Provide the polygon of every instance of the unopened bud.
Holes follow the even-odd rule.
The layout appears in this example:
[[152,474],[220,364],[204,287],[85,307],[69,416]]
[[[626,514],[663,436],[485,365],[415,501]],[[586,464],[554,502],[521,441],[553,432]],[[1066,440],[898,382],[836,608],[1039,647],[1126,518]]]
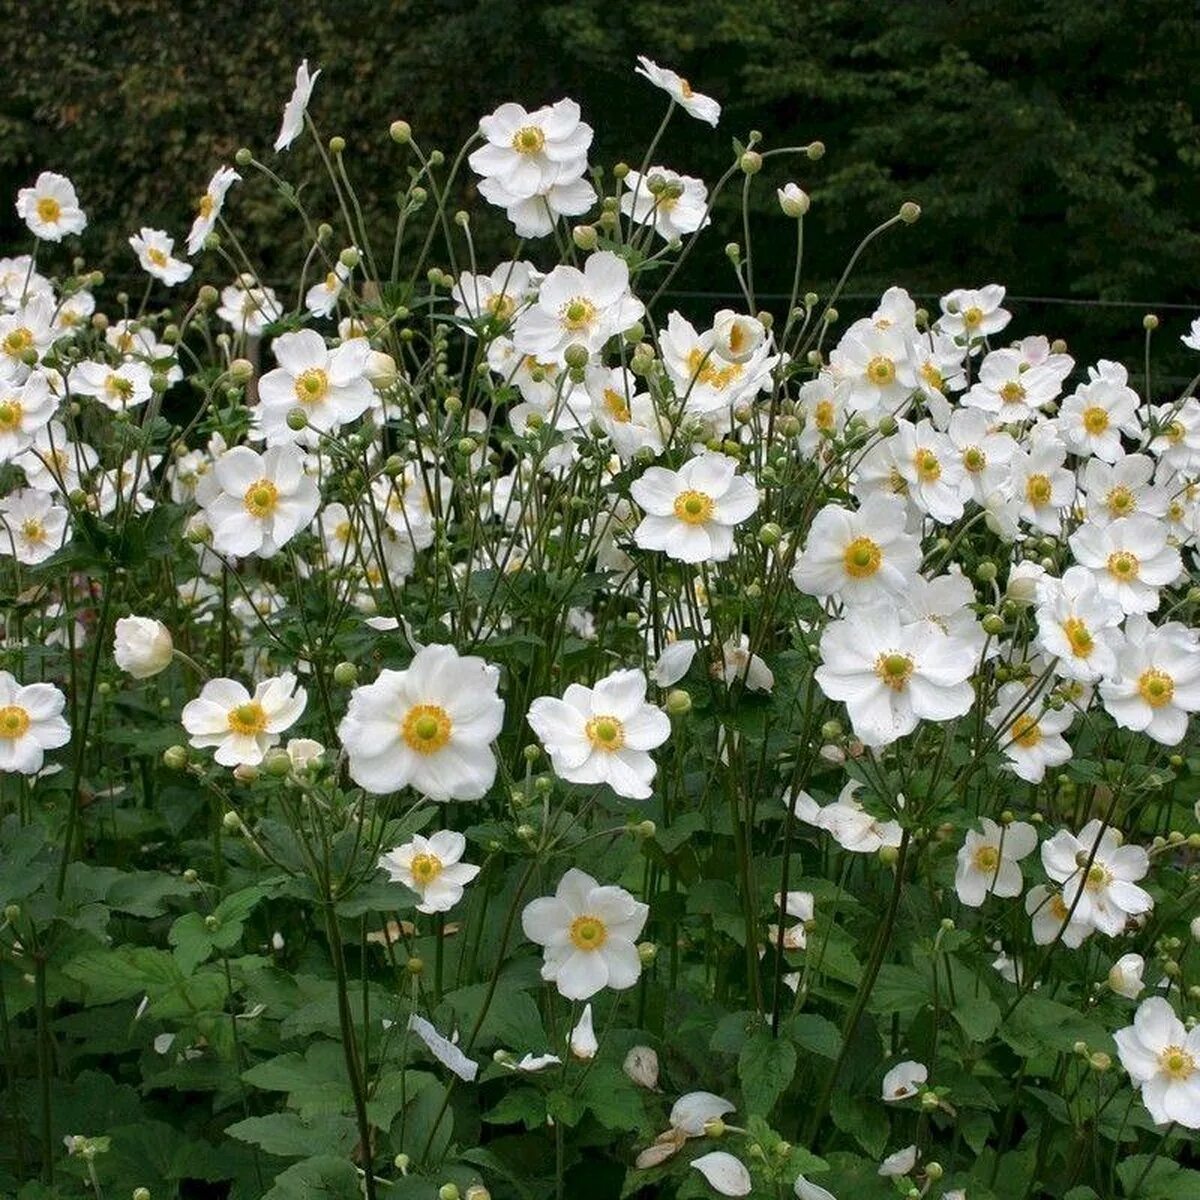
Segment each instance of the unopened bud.
[[919,218],[921,214],[921,209],[919,205],[911,201],[907,201],[901,205],[899,212],[900,219],[905,223],[910,224],[914,224]]
[[392,140],[399,144],[407,144],[411,139],[411,126],[407,121],[401,120],[394,120],[389,127],[389,134]]
[[671,690],[666,697],[666,710],[671,717],[684,717],[692,710],[692,700],[690,695],[686,690],[677,688]]

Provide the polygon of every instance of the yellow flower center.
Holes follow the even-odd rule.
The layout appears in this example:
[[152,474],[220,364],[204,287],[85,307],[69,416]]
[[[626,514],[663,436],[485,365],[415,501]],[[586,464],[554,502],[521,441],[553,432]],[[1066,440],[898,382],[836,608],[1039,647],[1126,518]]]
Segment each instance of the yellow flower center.
[[23,414],[23,410],[19,400],[13,397],[0,402],[0,431],[9,432],[14,432],[19,429]]
[[486,300],[485,307],[493,318],[502,321],[508,320],[516,309],[516,300],[505,293],[498,293]]
[[834,403],[827,399],[817,402],[814,411],[814,421],[817,428],[823,431],[828,431],[834,429],[836,421]]
[[870,538],[862,536],[850,542],[843,554],[843,564],[846,574],[855,579],[869,578],[879,570],[882,562],[882,552],[880,546]]
[[1020,383],[1014,380],[1006,382],[999,390],[999,394],[1002,400],[1007,404],[1014,404],[1023,402],[1026,396],[1026,390]]
[[306,405],[316,405],[321,403],[326,397],[329,391],[329,382],[327,374],[322,368],[309,368],[301,373],[296,379],[294,385],[294,391],[299,403]]
[[571,923],[569,935],[574,946],[579,950],[589,952],[600,949],[606,941],[608,936],[605,922],[597,916],[586,914],[575,918]]
[[892,359],[882,356],[877,356],[870,360],[866,368],[866,377],[869,382],[877,386],[882,387],[889,385],[896,379],[896,368]]
[[1036,507],[1049,504],[1052,497],[1052,487],[1051,482],[1045,474],[1038,473],[1029,476],[1026,485],[1026,497],[1029,503]]
[[1112,882],[1113,877],[1110,871],[1100,863],[1096,862],[1087,871],[1085,885],[1088,890],[1094,892],[1102,889]]
[[964,451],[962,457],[963,465],[968,472],[979,473],[987,466],[986,454],[978,446],[971,446]]
[[1175,444],[1183,440],[1186,431],[1181,421],[1174,418],[1166,427],[1163,431],[1164,435],[1170,443]]
[[569,331],[576,332],[588,329],[596,319],[596,308],[586,297],[574,297],[561,307],[560,314],[561,324]]
[[133,395],[134,388],[131,381],[113,372],[106,379],[104,385],[105,394],[124,405]]
[[47,196],[39,199],[36,204],[36,212],[41,221],[48,224],[55,224],[60,220],[62,213],[61,205],[55,198]]
[[278,490],[275,484],[270,480],[263,478],[251,485],[244,494],[244,506],[250,515],[258,519],[265,519],[270,517],[274,512],[278,504]]
[[146,250],[147,257],[151,263],[160,268],[165,268],[168,263],[168,256],[164,251],[156,247],[151,247]]
[[625,740],[623,723],[616,717],[609,715],[600,715],[592,718],[585,724],[585,734],[594,749],[613,753],[623,747]]
[[1041,741],[1043,736],[1037,719],[1029,714],[1022,714],[1014,721],[1011,732],[1011,741],[1023,748],[1030,749],[1038,745]]
[[935,453],[927,448],[920,448],[914,453],[913,460],[915,469],[920,480],[926,483],[932,483],[937,482],[942,473],[939,461]]
[[206,193],[200,197],[197,205],[198,211],[198,215],[203,219],[207,220],[212,216],[215,209],[215,203],[211,193]]
[[1089,435],[1098,436],[1104,433],[1109,428],[1109,414],[1104,408],[1097,406],[1092,406],[1085,409],[1082,414],[1082,421],[1084,429]]
[[942,372],[931,362],[927,362],[920,367],[920,374],[924,382],[934,390],[940,393],[945,393],[945,380]]
[[1094,649],[1094,639],[1085,622],[1077,617],[1070,617],[1062,623],[1062,630],[1074,656],[1078,658],[1088,658]]
[[742,363],[730,363],[723,366],[718,363],[711,354],[706,359],[704,351],[697,347],[689,352],[688,359],[689,372],[696,381],[720,391],[742,375],[744,368]]
[[428,886],[440,875],[443,869],[443,863],[437,856],[429,853],[419,853],[414,856],[410,865],[410,869],[415,882],[423,886]]
[[605,388],[603,394],[603,404],[612,419],[619,423],[629,423],[631,419],[631,413],[624,397],[613,389]]
[[33,347],[34,341],[32,333],[27,327],[19,327],[12,330],[4,337],[3,346],[5,353],[12,357],[19,357],[27,350]]
[[1174,690],[1173,678],[1161,669],[1150,667],[1139,676],[1137,687],[1139,695],[1152,709],[1158,709],[1170,703],[1173,698]]
[[24,736],[30,727],[31,721],[28,713],[24,708],[14,705],[10,705],[0,708],[0,738],[14,740]]
[[1158,1059],[1160,1069],[1173,1080],[1186,1080],[1196,1071],[1196,1065],[1193,1055],[1180,1046],[1169,1045],[1160,1052]]
[[26,518],[21,525],[21,535],[26,542],[32,544],[39,544],[45,541],[47,537],[45,526],[42,521],[36,518]]
[[511,144],[512,148],[521,154],[528,155],[536,154],[544,148],[545,142],[545,136],[542,130],[535,126],[524,126],[517,130],[512,139]]
[[1140,565],[1137,556],[1128,550],[1114,551],[1108,558],[1106,566],[1110,574],[1120,582],[1129,582],[1138,578]]
[[973,865],[977,870],[991,874],[995,872],[1000,862],[1000,853],[997,847],[985,844],[976,849],[973,856]]
[[730,352],[738,355],[742,354],[749,344],[751,335],[745,331],[740,323],[734,322],[730,330],[728,341]]
[[1061,923],[1066,922],[1070,916],[1070,912],[1061,894],[1062,893],[1054,893],[1049,901],[1049,909],[1053,916]]
[[401,732],[405,742],[412,750],[422,754],[432,754],[444,748],[450,739],[452,728],[451,718],[443,707],[432,704],[419,704],[411,708],[402,722]]
[[679,83],[681,94],[685,99],[693,96],[694,92],[691,84],[686,78],[680,77]]
[[706,523],[712,516],[715,505],[713,499],[706,494],[695,490],[686,490],[678,495],[674,503],[674,514],[680,520],[689,525],[700,525]]
[[1135,496],[1130,489],[1123,485],[1119,485],[1111,490],[1106,498],[1106,504],[1112,516],[1117,517],[1125,516],[1134,511],[1136,504]]
[[228,727],[235,734],[247,736],[253,736],[263,732],[267,723],[267,715],[261,704],[255,699],[231,709],[228,715]]
[[878,678],[888,687],[894,691],[902,691],[913,674],[914,664],[912,656],[899,652],[881,653],[876,660],[875,671]]
[[969,330],[973,330],[979,327],[983,321],[984,313],[978,306],[970,306],[962,314],[965,327]]

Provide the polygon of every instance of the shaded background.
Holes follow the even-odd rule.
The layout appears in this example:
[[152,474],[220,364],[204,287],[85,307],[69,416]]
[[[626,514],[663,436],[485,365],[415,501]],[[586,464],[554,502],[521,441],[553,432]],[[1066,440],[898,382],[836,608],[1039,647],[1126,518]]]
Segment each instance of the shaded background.
[[[897,281],[923,297],[995,280],[1021,298],[1012,330],[1063,336],[1081,361],[1105,354],[1140,362],[1142,313],[1153,308],[1164,321],[1156,356],[1164,385],[1190,366],[1177,336],[1200,309],[1200,130],[1197,125],[1198,8],[1187,0],[903,0],[891,4],[843,0],[566,0],[352,0],[338,4],[177,3],[172,0],[70,0],[46,7],[0,0],[7,35],[0,47],[0,194],[8,196],[46,167],[72,176],[91,220],[81,251],[120,285],[137,277],[126,236],[143,224],[166,227],[181,240],[210,172],[244,143],[293,179],[317,179],[319,164],[308,140],[283,157],[269,152],[299,59],[324,68],[310,109],[324,134],[341,133],[351,143],[347,161],[381,243],[387,242],[409,156],[386,135],[393,118],[407,118],[422,146],[453,153],[480,116],[509,98],[531,107],[570,94],[596,130],[593,163],[638,162],[663,110],[661,95],[631,73],[638,52],[674,67],[725,105],[718,132],[679,114],[666,140],[663,164],[713,182],[731,159],[731,138],[759,128],[768,147],[819,139],[828,147],[824,160],[766,173],[756,190],[762,208],[774,211],[774,185],[793,177],[812,193],[804,286],[825,292],[862,234],[912,198],[924,208],[920,224],[896,231],[866,254],[849,290],[863,297]],[[233,193],[228,215],[267,278],[285,279],[304,251],[295,221],[261,178]],[[734,286],[720,249],[738,230],[735,194],[715,213],[715,227],[675,285],[683,292],[721,292]],[[782,217],[758,222],[756,282],[762,292],[788,289],[793,230]],[[475,229],[482,263],[504,256],[512,241],[502,215],[478,213]],[[2,245],[12,253],[29,242],[6,200],[0,218]],[[675,304],[704,314],[721,298],[681,295]],[[314,209],[334,219],[333,202],[311,190]],[[222,266],[209,258],[199,274],[225,283]]]

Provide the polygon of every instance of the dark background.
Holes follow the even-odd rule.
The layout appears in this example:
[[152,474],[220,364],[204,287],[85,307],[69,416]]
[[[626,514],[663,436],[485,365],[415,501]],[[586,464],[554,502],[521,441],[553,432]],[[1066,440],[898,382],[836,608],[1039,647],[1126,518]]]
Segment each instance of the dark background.
[[[1191,373],[1177,336],[1200,309],[1200,131],[1197,126],[1198,8],[1186,0],[902,0],[896,4],[843,0],[385,0],[314,4],[88,0],[39,5],[0,0],[0,192],[8,197],[45,167],[71,175],[91,222],[81,252],[119,285],[137,278],[126,236],[143,224],[165,227],[182,240],[209,173],[243,143],[292,179],[319,179],[320,165],[308,138],[281,157],[269,151],[300,58],[324,69],[310,110],[323,134],[341,133],[350,143],[347,163],[382,244],[389,243],[396,191],[412,159],[386,135],[393,118],[406,118],[423,146],[453,154],[480,116],[509,98],[531,107],[569,94],[596,130],[592,163],[638,162],[663,110],[663,97],[632,72],[638,52],[675,68],[725,105],[718,131],[678,114],[660,161],[712,183],[731,159],[731,138],[759,128],[768,147],[822,139],[826,158],[765,172],[755,194],[772,216],[758,221],[756,283],[766,293],[789,288],[793,230],[774,210],[774,186],[793,177],[812,193],[804,286],[825,292],[862,234],[912,198],[924,208],[921,223],[895,231],[865,255],[850,288],[861,297],[897,281],[922,296],[996,280],[1018,298],[1013,332],[1065,336],[1080,361],[1104,355],[1140,362],[1143,312],[1154,309],[1164,321],[1156,352],[1162,384]],[[228,216],[267,278],[287,278],[305,250],[296,222],[262,179],[233,193]],[[704,247],[675,283],[683,291],[724,291],[734,285],[720,250],[739,230],[733,189]],[[502,215],[478,213],[474,228],[481,262],[491,265],[511,244]],[[29,243],[7,199],[0,214],[0,240],[10,253]],[[720,299],[679,296],[672,302],[700,313],[719,305]],[[318,181],[307,193],[320,215],[336,216]],[[199,273],[225,283],[229,271],[210,257]]]

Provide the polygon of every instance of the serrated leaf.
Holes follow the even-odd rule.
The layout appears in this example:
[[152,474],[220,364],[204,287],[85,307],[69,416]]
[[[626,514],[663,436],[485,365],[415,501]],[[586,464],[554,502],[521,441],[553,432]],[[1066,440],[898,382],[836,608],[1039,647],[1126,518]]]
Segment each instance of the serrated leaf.
[[797,1058],[795,1047],[787,1039],[774,1039],[768,1029],[761,1029],[746,1040],[739,1055],[738,1072],[747,1111],[751,1113],[767,1115],[795,1076]]

